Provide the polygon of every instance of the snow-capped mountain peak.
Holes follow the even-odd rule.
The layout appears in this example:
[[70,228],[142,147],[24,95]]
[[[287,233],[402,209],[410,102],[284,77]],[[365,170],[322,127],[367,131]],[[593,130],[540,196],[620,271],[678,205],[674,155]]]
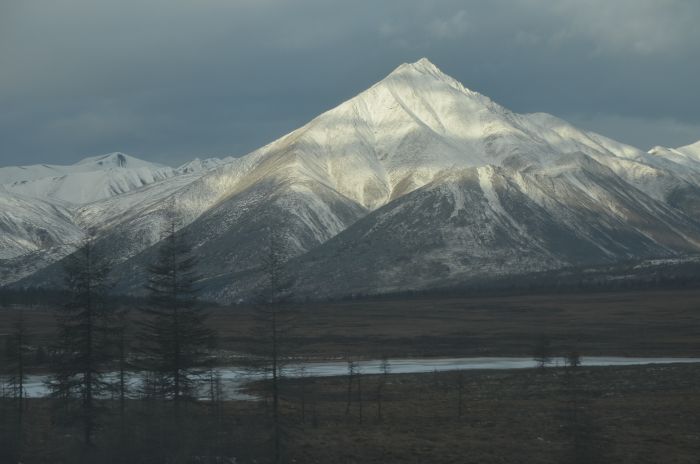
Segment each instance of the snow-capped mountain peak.
[[112,168],[134,169],[147,167],[148,168],[164,168],[167,166],[139,159],[121,152],[114,152],[107,154],[84,158],[73,165],[88,168],[93,168],[96,170],[102,170]]
[[445,74],[434,64],[427,58],[424,57],[412,63],[403,63],[396,68],[390,75],[400,74],[407,72],[414,72],[433,75],[434,77],[443,78],[450,78]]
[[376,85],[383,85],[381,83],[401,81],[405,83],[409,83],[416,94],[437,89],[442,85],[447,85],[456,91],[489,104],[493,103],[489,98],[481,94],[466,87],[456,79],[445,73],[427,58],[422,58],[417,61],[412,63],[404,63],[399,66],[384,79]]

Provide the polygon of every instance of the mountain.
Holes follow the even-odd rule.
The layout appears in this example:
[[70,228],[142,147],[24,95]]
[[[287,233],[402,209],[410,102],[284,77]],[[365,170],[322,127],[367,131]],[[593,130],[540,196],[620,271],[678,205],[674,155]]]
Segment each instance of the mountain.
[[176,175],[172,168],[141,160],[122,153],[112,153],[104,155],[86,158],[72,165],[65,166],[53,165],[40,165],[0,168],[0,182],[7,191],[27,196],[64,204],[83,204],[112,197]]
[[[575,127],[549,114],[516,114],[449,77],[424,58],[415,63],[401,65],[380,82],[287,135],[241,158],[194,162],[178,169],[175,177],[84,206],[75,213],[78,223],[99,225],[102,249],[115,259],[114,275],[122,292],[138,292],[143,282],[145,265],[152,259],[167,209],[174,207],[200,258],[206,296],[224,301],[255,297],[263,284],[261,266],[272,232],[287,255],[286,269],[292,292],[299,296],[331,297],[439,287],[475,278],[494,277],[568,267],[612,263],[631,259],[672,258],[700,252],[700,226],[695,215],[700,209],[700,171],[674,153],[647,152]],[[56,273],[55,264],[31,275],[21,285],[48,284]],[[678,151],[690,160],[694,149]]]
[[161,200],[207,172],[207,166],[187,172],[142,160],[120,152],[86,158],[72,165],[40,165],[0,168],[0,232],[0,284],[16,281],[62,258],[73,251],[88,229],[107,230],[121,221],[124,215],[134,208],[142,208]]

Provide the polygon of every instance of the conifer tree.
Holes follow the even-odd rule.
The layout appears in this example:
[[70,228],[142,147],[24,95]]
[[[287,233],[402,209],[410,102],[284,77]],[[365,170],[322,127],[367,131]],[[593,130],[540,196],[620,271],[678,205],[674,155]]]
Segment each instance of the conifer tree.
[[166,235],[160,242],[155,259],[148,267],[148,280],[146,287],[148,294],[148,304],[141,309],[145,317],[141,324],[139,336],[140,364],[151,378],[157,379],[155,393],[158,398],[172,401],[176,412],[183,401],[195,399],[197,386],[209,363],[209,347],[214,335],[205,325],[207,315],[197,301],[198,290],[196,283],[199,277],[196,271],[197,261],[190,244],[183,233],[178,228],[178,222],[174,212],[169,212]]
[[69,297],[65,305],[58,307],[56,316],[58,329],[58,338],[55,351],[58,355],[54,366],[55,370],[50,381],[52,396],[61,400],[61,418],[80,422],[82,426],[84,444],[88,447],[92,446],[95,432],[99,425],[99,418],[103,410],[96,400],[110,388],[102,373],[110,360],[112,350],[110,348],[111,314],[106,297],[108,290],[107,278],[109,271],[109,266],[96,249],[94,235],[90,232],[77,251],[66,259],[64,266],[66,287],[68,291]]

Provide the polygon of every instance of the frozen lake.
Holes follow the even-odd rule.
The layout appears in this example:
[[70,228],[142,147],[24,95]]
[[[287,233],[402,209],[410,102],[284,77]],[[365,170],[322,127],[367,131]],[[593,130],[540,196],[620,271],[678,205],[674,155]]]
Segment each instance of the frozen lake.
[[[467,357],[463,358],[426,358],[388,359],[391,374],[423,373],[438,371],[467,370],[501,370],[535,368],[537,364],[531,358],[517,357]],[[623,366],[680,363],[700,363],[700,358],[644,357],[631,357],[592,356],[580,358],[582,366]],[[283,374],[288,377],[326,377],[347,375],[349,365],[344,361],[331,361],[329,362],[312,362],[291,364],[284,367]],[[254,372],[240,367],[221,367],[216,369],[221,378],[226,399],[256,399],[239,391],[241,386],[248,382],[264,378],[263,374]],[[48,375],[29,375],[25,384],[27,397],[44,397],[49,393],[46,384]],[[362,374],[380,374],[382,361],[378,360],[355,361],[357,367]],[[129,384],[134,387],[139,387],[139,375],[135,373],[130,376]],[[564,366],[564,358],[553,358],[549,367]],[[112,378],[116,374],[107,374]],[[203,396],[207,395],[203,390]]]

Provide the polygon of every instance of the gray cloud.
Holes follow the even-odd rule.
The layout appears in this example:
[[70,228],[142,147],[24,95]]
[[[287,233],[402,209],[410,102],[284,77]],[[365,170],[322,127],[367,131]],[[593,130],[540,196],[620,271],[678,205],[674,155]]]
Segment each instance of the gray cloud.
[[[552,10],[563,26],[560,34],[568,38],[583,37],[595,44],[594,52],[601,54],[631,53],[645,55],[680,52],[688,42],[700,38],[697,28],[697,2],[685,0],[588,0],[584,2],[573,0],[564,0],[555,3]],[[544,7],[553,3],[539,0],[532,0],[535,6]]]
[[449,17],[445,18],[438,18],[434,19],[428,23],[427,28],[428,34],[433,37],[438,39],[455,40],[464,37],[472,26],[469,15],[466,10],[460,10]]
[[119,150],[172,165],[200,155],[243,154],[291,130],[376,82],[399,64],[426,56],[467,86],[518,112],[545,111],[643,148],[658,144],[678,146],[700,139],[700,94],[695,83],[700,72],[700,27],[700,3],[693,0],[586,0],[435,1],[405,0],[343,2],[326,0],[152,0],[97,1],[93,0],[9,0],[0,4],[0,165],[36,162],[71,162],[88,155]]

